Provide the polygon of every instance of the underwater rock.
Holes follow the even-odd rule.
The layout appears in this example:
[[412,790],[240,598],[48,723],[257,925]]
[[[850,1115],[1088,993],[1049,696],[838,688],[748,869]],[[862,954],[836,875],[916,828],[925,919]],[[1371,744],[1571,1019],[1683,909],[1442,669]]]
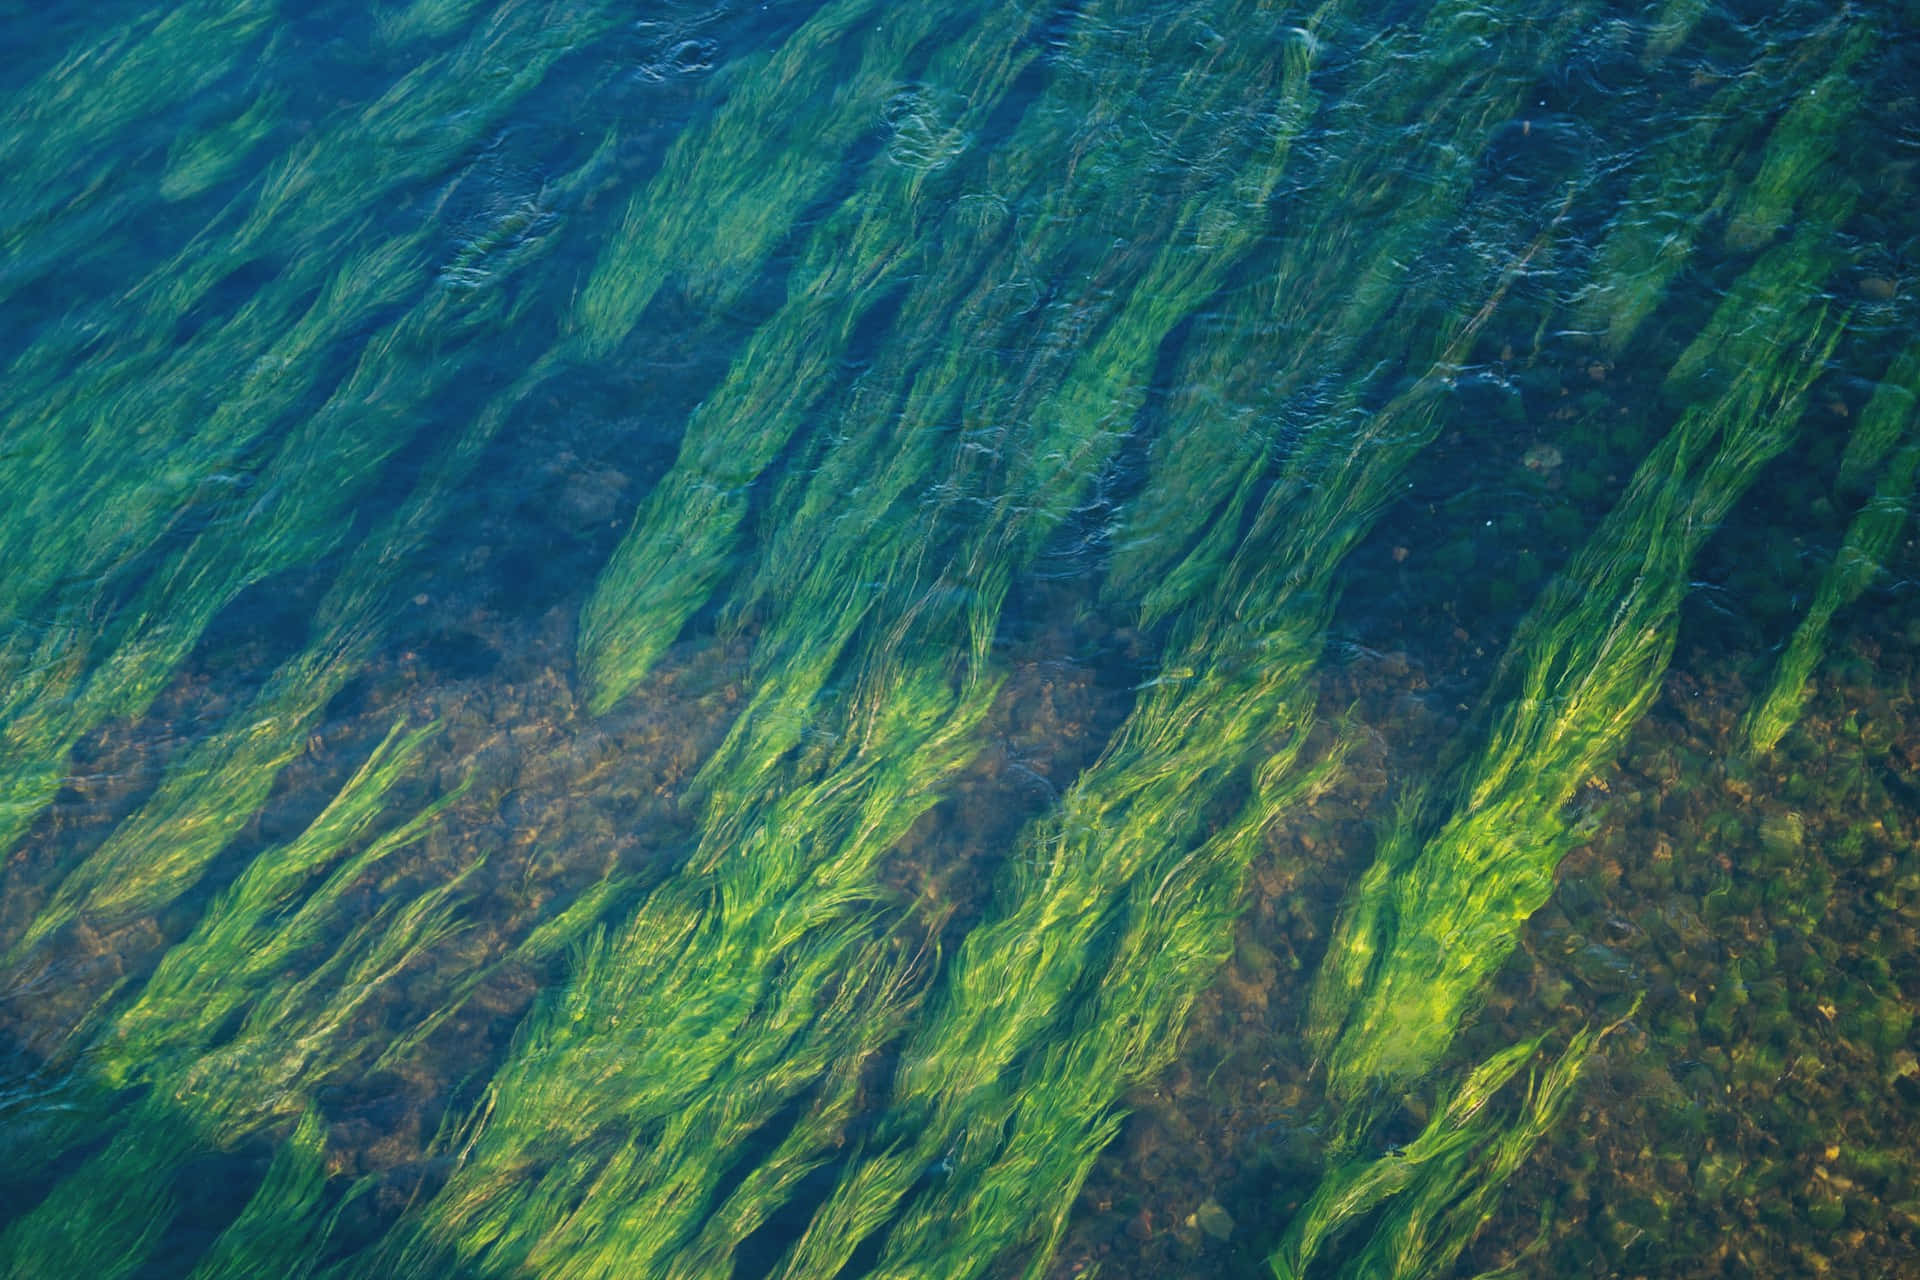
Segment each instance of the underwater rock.
[[1540,474],[1544,474],[1554,471],[1564,463],[1564,456],[1559,447],[1551,443],[1542,442],[1532,446],[1523,454],[1522,465],[1530,471]]

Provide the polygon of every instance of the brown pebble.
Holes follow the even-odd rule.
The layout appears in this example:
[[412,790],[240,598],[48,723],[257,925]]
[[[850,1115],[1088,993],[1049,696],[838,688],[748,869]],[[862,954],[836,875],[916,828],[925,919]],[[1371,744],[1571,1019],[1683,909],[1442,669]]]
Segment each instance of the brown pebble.
[[1866,298],[1876,301],[1892,301],[1897,295],[1897,286],[1892,280],[1878,276],[1871,276],[1860,281],[1859,292]]

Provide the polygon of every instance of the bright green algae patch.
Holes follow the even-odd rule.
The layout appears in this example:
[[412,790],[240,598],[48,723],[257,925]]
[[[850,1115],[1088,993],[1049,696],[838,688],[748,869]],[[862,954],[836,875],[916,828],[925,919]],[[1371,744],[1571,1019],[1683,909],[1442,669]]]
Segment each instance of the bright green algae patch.
[[[297,95],[246,81],[273,15],[202,8],[98,38],[69,64],[101,67],[98,109],[33,113],[6,144],[31,173],[8,241],[34,271],[155,200],[208,211],[206,232],[154,251],[135,277],[21,348],[5,398],[20,517],[4,521],[0,843],[29,854],[7,978],[30,992],[96,945],[148,948],[34,1033],[70,1112],[22,1130],[54,1172],[0,1233],[12,1274],[1043,1275],[1132,1100],[1178,1061],[1273,835],[1342,778],[1353,720],[1321,715],[1349,573],[1443,435],[1503,452],[1503,433],[1547,417],[1533,381],[1492,414],[1472,398],[1558,325],[1586,326],[1593,350],[1666,376],[1662,400],[1608,438],[1659,441],[1608,464],[1531,450],[1525,467],[1613,507],[1530,604],[1440,766],[1407,780],[1287,1025],[1319,1055],[1323,1173],[1292,1214],[1241,1215],[1240,1241],[1281,1273],[1432,1274],[1465,1252],[1536,1145],[1560,1126],[1618,1011],[1559,1039],[1522,1029],[1463,1064],[1455,1046],[1579,833],[1566,802],[1611,761],[1660,689],[1702,549],[1799,429],[1825,364],[1874,364],[1839,306],[1853,190],[1834,180],[1878,63],[1872,24],[1823,18],[1697,94],[1694,115],[1601,164],[1575,154],[1607,131],[1531,114],[1566,62],[1613,43],[1670,94],[1742,41],[1696,4],[1657,15],[1414,6],[1389,25],[1334,4],[877,5],[827,2],[720,68],[680,134],[622,121],[476,230],[390,208],[506,136],[527,103],[579,100],[570,74],[633,35],[609,7],[421,1],[377,14],[381,69],[364,101],[295,128]],[[594,515],[589,571],[539,603],[566,681],[541,711],[505,689],[485,744],[440,717],[489,681],[394,675],[423,560],[482,565],[511,524],[474,511],[513,486],[481,465],[514,423],[561,413],[574,381],[608,369],[635,403],[687,313],[720,358],[699,404],[640,446],[674,459]],[[534,798],[461,780],[552,721],[583,738],[667,704],[683,662],[720,643],[731,656],[712,747],[661,776],[690,834],[643,869],[620,860],[618,831],[546,826],[499,850],[502,817]],[[990,891],[898,896],[905,857],[962,810],[1033,684],[1015,652],[1086,665],[1060,638],[1022,638],[1040,597],[1131,648],[1080,769],[974,859],[998,870]],[[63,839],[62,782],[103,736],[141,729],[234,604],[270,582],[307,580],[304,629],[91,838]],[[1749,730],[1767,748],[1801,715],[1831,628],[1895,555],[1913,479],[1911,355],[1884,357],[1836,486],[1858,510]],[[434,1098],[414,1138],[378,1145],[329,1120],[339,1090],[386,1073]],[[171,139],[144,195],[108,153],[132,123],[218,81],[226,97]],[[348,717],[362,742],[293,835],[261,836],[322,729]],[[272,1147],[212,1226],[191,1222],[191,1158]],[[453,1068],[441,1035],[484,990],[498,1028]],[[670,15],[639,23],[689,68],[711,53]],[[1386,1112],[1420,1094],[1423,1124],[1381,1155]],[[396,1196],[379,1161],[411,1162],[417,1180]],[[523,896],[512,935],[479,913]]]
[[[800,1089],[816,1087],[829,1061],[858,1063],[892,1033],[880,1001],[861,1024],[811,1002],[833,993],[826,974],[872,971],[881,940],[861,918],[877,895],[874,865],[980,746],[975,731],[998,686],[977,673],[1010,577],[994,561],[1033,553],[1067,508],[1047,499],[1063,458],[1110,446],[1112,413],[1081,370],[1143,360],[1173,320],[1164,273],[1152,275],[1088,353],[1061,346],[1049,365],[1009,372],[989,355],[936,353],[914,379],[913,397],[979,417],[1028,399],[1036,438],[1019,442],[1009,473],[954,464],[949,451],[968,445],[931,428],[865,432],[844,421],[849,440],[828,455],[771,549],[810,567],[775,597],[755,648],[764,684],[699,782],[709,833],[683,877],[660,891],[539,1022],[538,1036],[488,1104],[465,1165],[424,1214],[426,1233],[457,1254],[484,1248],[486,1264],[610,1273],[633,1264],[692,1274],[726,1265],[728,1248],[779,1205],[778,1194],[832,1146],[835,1085],[816,1097],[775,1156],[775,1174],[746,1180],[726,1203],[707,1204],[744,1142]],[[569,1080],[580,1055],[606,1052],[635,1064],[636,1080],[571,1106],[593,1132],[658,1134],[632,1150],[502,1122]],[[1051,134],[1070,150],[1102,115],[1042,101],[1032,109],[1030,152]],[[1127,218],[1132,201],[1102,173],[1060,195],[1086,217]],[[967,530],[945,518],[970,483],[1000,486],[978,496],[1007,514]],[[898,493],[946,476],[926,521],[887,520]],[[1018,252],[1034,262],[1077,247],[1052,243],[1069,220],[1049,217]],[[938,291],[949,278],[930,275],[902,313],[933,318],[952,305]],[[989,332],[999,308],[1026,306],[999,290],[963,304]],[[848,466],[874,467],[883,478],[855,495],[838,486]],[[828,701],[825,692],[849,648],[858,673]],[[1131,86],[1118,77],[1069,91],[1101,98]],[[838,750],[793,750],[807,725]],[[712,903],[729,925],[723,938],[698,925]],[[856,399],[855,406],[893,423],[890,407]],[[692,1231],[706,1211],[721,1235]],[[1179,238],[1172,253],[1204,268]],[[1041,380],[1051,371],[1066,382],[1055,392]],[[1142,76],[1156,65],[1142,57],[1129,68]],[[1205,274],[1185,288],[1204,294]]]
[[1747,717],[1747,733],[1754,749],[1770,751],[1797,720],[1810,693],[1809,682],[1822,653],[1827,632],[1835,612],[1858,599],[1874,579],[1907,522],[1908,508],[1920,470],[1920,414],[1915,408],[1920,391],[1920,352],[1908,351],[1896,359],[1853,431],[1842,461],[1841,482],[1849,487],[1872,475],[1874,488],[1855,516],[1818,587],[1813,602],[1778,661],[1772,684]]
[[[0,762],[0,847],[10,848],[52,796],[73,743],[104,720],[141,714],[217,613],[248,587],[320,558],[335,544],[359,497],[420,421],[404,402],[426,403],[469,359],[454,346],[436,368],[422,354],[510,321],[509,293],[499,288],[474,297],[437,287],[427,248],[433,224],[382,236],[371,227],[392,188],[438,174],[529,90],[567,44],[596,30],[588,16],[556,30],[530,5],[508,8],[454,50],[432,49],[377,101],[292,146],[235,205],[245,213],[209,229],[105,310],[119,342],[71,372],[67,363],[96,336],[88,323],[51,327],[13,363],[2,408],[24,441],[8,463],[14,519],[0,530],[0,547],[13,565],[0,589],[8,629],[0,641]],[[221,281],[271,250],[290,263],[230,314],[181,343],[172,338]],[[360,363],[337,389],[327,386],[342,343],[361,347]],[[514,48],[515,75],[501,84],[479,73],[503,61]],[[427,377],[394,391],[395,370],[427,363]],[[363,330],[403,305],[411,310],[365,342]],[[174,531],[191,516],[208,526],[182,546]],[[52,620],[77,614],[99,619],[87,629]],[[332,389],[333,403],[314,411],[311,398]]]
[[[1805,305],[1764,278],[1736,291],[1724,306],[1748,317],[1771,309],[1771,325],[1750,332],[1752,354],[1715,402],[1688,411],[1639,469],[1621,504],[1522,624],[1495,694],[1487,745],[1463,768],[1436,834],[1424,840],[1414,832],[1431,820],[1413,805],[1403,827],[1383,836],[1383,854],[1360,884],[1315,997],[1314,1037],[1328,1056],[1331,1091],[1341,1099],[1361,1099],[1381,1082],[1404,1084],[1429,1071],[1521,924],[1548,896],[1553,866],[1567,846],[1560,812],[1573,793],[1611,754],[1654,695],[1672,646],[1678,609],[1696,550],[1764,465],[1788,444],[1804,407],[1806,388],[1834,342],[1822,307]],[[1754,275],[1773,274],[1764,261]]]
[[[224,1146],[300,1108],[311,1082],[340,1071],[354,1055],[369,1063],[382,1047],[343,1034],[359,1008],[382,984],[453,925],[448,902],[457,880],[410,903],[398,903],[349,929],[332,956],[291,984],[281,977],[290,960],[339,927],[342,894],[366,870],[419,838],[451,795],[347,855],[381,814],[386,793],[403,773],[429,730],[402,736],[398,727],[297,840],[263,853],[209,911],[194,934],[170,950],[131,1006],[81,1030],[90,1069],[109,1088],[146,1084],[151,1091],[114,1120],[114,1141],[59,1183],[46,1201],[0,1236],[0,1258],[10,1273],[129,1274],[139,1267],[170,1212],[168,1201],[153,1190],[167,1186],[195,1149],[176,1132],[180,1114],[191,1115],[198,1141]],[[81,1142],[84,1111],[65,1125],[63,1143]],[[317,1136],[305,1128],[294,1144],[312,1146]]]
[[[1747,314],[1773,296],[1775,331],[1754,334],[1755,352],[1776,352],[1772,366],[1754,359],[1713,406],[1689,411],[1642,465],[1622,502],[1521,625],[1488,713],[1495,718],[1486,746],[1461,769],[1452,809],[1436,824],[1423,802],[1410,803],[1351,897],[1314,991],[1310,1031],[1327,1067],[1329,1092],[1350,1142],[1369,1123],[1372,1100],[1428,1075],[1551,887],[1553,870],[1572,842],[1562,814],[1575,789],[1612,755],[1653,698],[1673,645],[1677,612],[1696,550],[1765,463],[1786,447],[1804,409],[1806,386],[1831,347],[1822,309],[1781,300],[1765,277],[1727,301]],[[1374,1208],[1383,1191],[1358,1196],[1341,1176],[1321,1186],[1273,1260],[1280,1276],[1304,1275],[1324,1235],[1345,1219]],[[1382,1274],[1418,1275],[1436,1258],[1457,1256],[1472,1228],[1429,1226],[1416,1207],[1400,1209],[1409,1227],[1438,1235],[1422,1248],[1393,1247]],[[1390,1195],[1406,1179],[1422,1197],[1441,1195],[1462,1173],[1451,1154],[1428,1170],[1394,1174]],[[1467,1131],[1443,1112],[1425,1134],[1451,1153]],[[1495,1149],[1496,1186],[1525,1150]],[[1568,1088],[1579,1052],[1553,1070]],[[1527,1125],[1536,1138],[1547,1127],[1537,1114]]]

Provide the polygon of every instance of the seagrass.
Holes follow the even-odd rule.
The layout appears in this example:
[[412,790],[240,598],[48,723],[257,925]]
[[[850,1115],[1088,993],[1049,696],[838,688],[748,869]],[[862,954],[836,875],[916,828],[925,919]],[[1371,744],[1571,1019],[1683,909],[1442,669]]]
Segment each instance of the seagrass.
[[[1170,1061],[1188,1008],[1224,959],[1248,863],[1266,826],[1324,778],[1331,760],[1306,768],[1298,758],[1313,715],[1319,636],[1335,597],[1330,580],[1430,431],[1438,402],[1419,388],[1371,415],[1354,410],[1300,448],[1265,495],[1241,546],[1195,570],[1157,679],[1150,683],[1109,748],[1011,854],[1007,883],[991,914],[964,940],[923,1028],[909,1043],[881,1127],[780,1269],[787,1277],[834,1273],[871,1234],[886,1233],[876,1275],[975,1274],[1001,1263],[1042,1268],[1090,1162],[1118,1127],[1121,1096]],[[1489,296],[1471,297],[1426,350],[1416,345],[1408,361],[1445,370],[1461,359],[1493,310],[1503,279],[1496,274]],[[1459,201],[1472,164],[1453,166],[1453,184],[1412,167],[1409,184],[1431,191],[1432,206],[1412,205],[1410,222]],[[1258,309],[1280,296],[1293,300],[1304,282],[1283,275],[1246,299],[1250,323],[1272,324],[1281,351],[1293,335]],[[1215,404],[1195,399],[1167,431],[1174,440],[1203,428]],[[1203,474],[1262,463],[1233,453],[1190,461]],[[1346,264],[1303,251],[1287,261],[1335,278]],[[1452,157],[1451,123],[1436,127],[1432,153],[1444,173]],[[1203,824],[1220,797],[1247,791],[1226,820]],[[1307,93],[1307,59],[1290,63],[1292,94]],[[1412,110],[1446,113],[1408,89],[1404,101]],[[1441,32],[1456,15],[1442,8],[1430,21]],[[1304,54],[1319,33],[1309,28],[1296,50]],[[1382,149],[1405,138],[1383,127]],[[1278,404],[1286,384],[1267,382]]]
[[[1620,502],[1521,622],[1486,698],[1486,741],[1430,792],[1413,791],[1383,834],[1375,860],[1351,890],[1314,986],[1307,1029],[1326,1073],[1338,1157],[1365,1141],[1381,1102],[1431,1073],[1528,919],[1550,893],[1555,866],[1574,841],[1566,807],[1577,787],[1606,763],[1659,690],[1696,552],[1759,473],[1794,437],[1810,386],[1837,340],[1839,327],[1807,284],[1836,265],[1831,236],[1848,203],[1842,198],[1751,267],[1675,365],[1714,379],[1715,391],[1687,408],[1637,470]],[[1272,1260],[1277,1275],[1304,1275],[1320,1243],[1376,1199],[1347,1204],[1346,1173],[1324,1178]],[[1454,1230],[1426,1217],[1443,1209],[1459,1170],[1445,1162],[1415,1179],[1400,1230],[1448,1235]],[[1425,1258],[1381,1243],[1350,1264],[1356,1274],[1419,1275]]]
[[[567,996],[548,1003],[489,1098],[459,1172],[425,1213],[424,1234],[473,1262],[586,1275],[651,1264],[681,1275],[725,1267],[729,1247],[780,1203],[778,1195],[837,1141],[838,1092],[823,1084],[777,1154],[792,1175],[747,1180],[724,1204],[707,1202],[740,1152],[711,1133],[751,1134],[823,1071],[772,1072],[770,1062],[859,1061],[893,1036],[908,988],[890,978],[885,995],[845,1019],[822,973],[883,971],[885,936],[872,919],[877,862],[980,746],[976,730],[999,685],[986,651],[1012,573],[1073,508],[1054,487],[1120,436],[1088,376],[1096,369],[1131,369],[1123,395],[1139,396],[1154,347],[1233,255],[1227,239],[1218,258],[1200,259],[1176,241],[1176,266],[1114,264],[1114,318],[1087,351],[1056,345],[1011,375],[995,354],[917,340],[908,322],[892,356],[912,379],[906,410],[856,399],[866,418],[852,420],[779,523],[762,561],[786,578],[755,638],[754,668],[764,682],[699,780],[704,836],[682,874],[653,895],[625,928],[588,953]],[[925,325],[950,323],[954,287],[979,332],[1021,322],[1026,303],[980,282],[950,240],[937,240],[965,270],[929,275],[901,312]],[[1140,85],[1118,77],[1070,89],[1074,106],[1037,103],[1018,126],[1022,175],[1039,172],[1050,145],[1070,149],[1103,125],[1101,99]],[[1216,188],[1200,185],[1171,209],[1129,201],[1117,167],[1064,192],[1037,189],[1035,199],[1077,202],[1081,216],[1150,216],[1191,227]],[[971,467],[946,418],[1012,414],[1023,405],[1034,438],[1004,452],[1000,467]],[[1026,260],[1082,251],[1060,218],[1017,247]],[[579,1061],[609,1057],[635,1065],[635,1075],[579,1095]],[[555,1134],[531,1122],[561,1095],[579,1127]],[[1210,95],[1235,82],[1197,74],[1170,82],[1169,93]],[[821,1034],[837,1037],[816,1053],[794,1037],[817,999]],[[929,519],[900,520],[900,500],[936,483]],[[993,513],[957,530],[946,517],[966,499]],[[1128,75],[1145,76],[1153,61],[1129,49]],[[856,465],[867,478],[850,494],[845,478]],[[858,217],[880,219],[860,197]],[[586,1133],[636,1135],[616,1143]],[[799,338],[822,341],[810,322]]]
[[1814,598],[1776,663],[1771,683],[1746,716],[1745,731],[1753,750],[1771,751],[1799,718],[1811,693],[1810,682],[1824,652],[1826,636],[1834,615],[1859,598],[1872,585],[1905,526],[1916,480],[1920,472],[1920,416],[1914,407],[1920,394],[1920,351],[1909,349],[1896,358],[1861,414],[1841,462],[1840,484],[1854,488],[1865,476],[1874,475],[1872,492],[1858,509],[1816,589]]
[[[422,420],[389,397],[395,358],[512,320],[503,290],[468,298],[437,287],[431,247],[444,232],[431,221],[374,233],[375,214],[396,189],[440,175],[534,86],[573,40],[587,39],[612,18],[591,9],[558,26],[531,0],[505,8],[451,51],[428,50],[378,101],[289,146],[236,208],[119,296],[93,306],[119,341],[103,346],[93,323],[52,325],[14,361],[0,399],[0,418],[20,445],[5,477],[12,516],[0,530],[0,610],[10,620],[0,646],[0,848],[10,848],[52,796],[73,743],[102,722],[142,714],[214,616],[243,590],[332,547],[356,499]],[[286,256],[288,266],[182,343],[182,326],[222,280],[268,251]],[[328,386],[343,346],[361,353],[343,387]],[[356,335],[395,307],[406,311],[363,344]],[[295,422],[293,415],[317,395],[338,406]],[[175,532],[190,517],[206,531],[181,543]],[[408,392],[425,402],[441,384],[429,378]],[[458,357],[440,366],[439,378],[459,376]],[[167,32],[190,19],[185,10],[161,24]],[[513,74],[499,84],[487,69],[506,66]],[[165,71],[129,55],[150,76]]]
[[[120,826],[60,874],[5,966],[22,973],[64,932],[192,908],[197,918],[138,983],[113,984],[71,1034],[79,1104],[33,1146],[50,1157],[98,1144],[0,1235],[0,1271],[116,1277],[153,1269],[190,1156],[275,1136],[278,1158],[192,1275],[381,1275],[732,1276],[746,1257],[784,1277],[1040,1274],[1133,1089],[1157,1078],[1225,956],[1264,834],[1340,768],[1344,744],[1308,751],[1343,568],[1443,425],[1474,431],[1450,398],[1517,292],[1586,251],[1567,239],[1595,193],[1630,192],[1565,305],[1573,325],[1668,368],[1666,431],[1605,521],[1526,616],[1449,771],[1413,786],[1343,910],[1305,1028],[1325,1069],[1330,1165],[1271,1259],[1286,1277],[1337,1261],[1349,1274],[1414,1276],[1452,1265],[1541,1135],[1559,1122],[1604,1031],[1579,1031],[1522,1087],[1540,1036],[1435,1077],[1572,838],[1565,803],[1609,759],[1658,688],[1697,551],[1792,432],[1843,322],[1820,298],[1842,266],[1850,194],[1822,181],[1858,107],[1873,31],[1846,14],[1712,94],[1690,127],[1635,154],[1631,175],[1575,173],[1520,211],[1488,180],[1485,150],[1598,9],[1530,14],[1445,2],[1376,15],[1264,3],[885,6],[830,0],[777,48],[738,61],[651,175],[618,200],[618,138],[446,258],[444,225],[382,222],[379,202],[459,161],[572,53],[632,16],[607,7],[420,0],[376,15],[400,71],[388,95],[288,152],[124,296],[124,345],[95,351],[76,322],[22,353],[0,409],[32,442],[17,473],[25,518],[3,524],[0,655],[0,847],[36,821],[84,734],[142,714],[225,606],[281,571],[327,563],[332,579],[303,647],[186,752]],[[385,874],[461,796],[419,787],[427,729],[396,725],[303,833],[202,885],[337,695],[387,639],[406,567],[444,524],[507,418],[572,366],[633,360],[653,311],[686,305],[714,325],[768,289],[784,295],[743,339],[579,611],[576,677],[587,717],[639,700],[671,646],[715,631],[740,652],[738,716],[681,797],[697,832],[635,905],[624,873],[558,900],[508,952],[422,983],[391,1027],[366,1015],[461,930],[470,865],[428,882]],[[881,868],[986,749],[1015,601],[1065,534],[1103,553],[1085,605],[1126,619],[1154,656],[1111,741],[1010,848],[982,920],[943,949],[944,905],[892,900]],[[325,1085],[405,1063],[494,965],[567,955],[565,980],[539,997],[470,1111],[448,1120],[421,1192],[356,1253],[327,1240],[346,1187],[316,1099]],[[1849,444],[1843,483],[1872,487],[1749,729],[1760,747],[1791,725],[1834,612],[1859,595],[1902,525],[1914,475],[1911,354],[1892,370]],[[426,409],[522,322],[560,210],[601,199],[612,220],[523,369],[443,439],[415,438]],[[235,74],[273,15],[243,8],[162,86],[125,35],[82,58],[109,71],[98,115],[34,118],[41,140],[106,147],[141,113]],[[157,195],[182,202],[223,190],[279,131],[282,100],[261,90],[169,149]],[[46,171],[27,199],[74,202],[72,222],[27,223],[39,261],[136,215],[102,170]],[[1371,1146],[1384,1099],[1431,1087],[1434,1120],[1399,1152]],[[1735,281],[1712,315],[1649,321],[1703,260]],[[1707,7],[1678,0],[1643,18],[1648,66],[1682,52]],[[278,250],[290,267],[177,343],[236,268]],[[365,533],[351,517],[402,449],[418,454],[412,490]],[[372,877],[403,888],[361,919],[345,906]]]

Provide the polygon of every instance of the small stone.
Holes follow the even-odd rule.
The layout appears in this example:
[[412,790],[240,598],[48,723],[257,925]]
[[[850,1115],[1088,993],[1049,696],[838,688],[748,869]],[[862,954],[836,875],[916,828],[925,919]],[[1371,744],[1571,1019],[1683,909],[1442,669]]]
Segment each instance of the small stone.
[[1784,814],[1769,814],[1760,822],[1759,835],[1763,847],[1774,856],[1784,858],[1797,854],[1804,845],[1805,834],[1804,823],[1798,814],[1789,812]]
[[1236,1224],[1227,1212],[1216,1200],[1209,1198],[1197,1208],[1190,1221],[1204,1233],[1215,1240],[1224,1241],[1229,1239]]
[[1860,281],[1859,290],[1866,299],[1877,301],[1892,301],[1897,295],[1897,286],[1892,280],[1878,276],[1870,276]]
[[1522,463],[1529,471],[1544,474],[1560,467],[1564,461],[1564,455],[1558,447],[1550,443],[1538,443],[1529,448],[1522,457]]

